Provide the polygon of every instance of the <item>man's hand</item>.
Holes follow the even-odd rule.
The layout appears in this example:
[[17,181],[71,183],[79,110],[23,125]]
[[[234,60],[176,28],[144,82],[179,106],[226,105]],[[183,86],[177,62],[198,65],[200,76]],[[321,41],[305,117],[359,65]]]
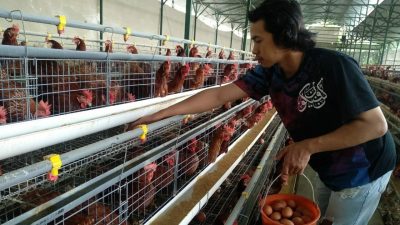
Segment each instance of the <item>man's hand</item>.
[[310,159],[312,152],[311,148],[311,144],[307,139],[302,141],[293,143],[283,148],[276,156],[276,160],[279,160],[283,158],[283,165],[281,173],[281,178],[284,184],[286,185],[288,181],[290,175],[301,174],[303,173]]
[[200,92],[176,104],[171,106],[151,115],[142,117],[134,122],[127,126],[126,130],[134,129],[138,125],[143,124],[147,124],[155,122],[172,116],[179,115],[193,114],[205,112],[214,108],[220,107],[222,105],[227,102],[232,101],[246,97],[249,95],[245,92],[235,84],[231,83],[221,87],[217,87],[208,89]]
[[151,115],[145,116],[129,124],[125,129],[125,131],[131,130],[135,129],[138,125],[145,124],[149,124],[157,121],[160,120],[157,116],[158,115],[153,114]]

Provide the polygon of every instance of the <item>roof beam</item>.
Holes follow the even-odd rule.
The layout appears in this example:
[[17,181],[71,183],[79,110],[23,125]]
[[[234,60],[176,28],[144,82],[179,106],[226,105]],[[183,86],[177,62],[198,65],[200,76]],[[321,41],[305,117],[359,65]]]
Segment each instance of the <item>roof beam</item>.
[[225,16],[246,16],[246,13],[215,13],[217,14]]
[[219,12],[219,11],[212,14],[214,15],[218,13],[219,14],[225,14],[225,12],[227,12],[241,8],[243,7],[241,6],[235,6],[237,7],[233,7],[225,10],[224,8],[224,13]]

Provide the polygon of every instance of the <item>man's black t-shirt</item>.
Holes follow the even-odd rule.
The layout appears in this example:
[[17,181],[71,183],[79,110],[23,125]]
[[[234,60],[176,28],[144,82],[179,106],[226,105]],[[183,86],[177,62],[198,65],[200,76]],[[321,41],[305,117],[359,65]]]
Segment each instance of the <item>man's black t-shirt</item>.
[[[368,83],[364,77],[356,61],[352,58],[339,52],[323,49],[314,48],[305,52],[299,71],[289,79],[285,78],[280,68],[276,65],[270,68],[264,68],[258,66],[234,83],[256,100],[269,94],[276,109],[291,137],[296,141],[319,136],[332,132],[355,118],[361,113],[379,106],[379,104]],[[313,154],[309,163],[318,173],[322,181],[330,188],[335,191],[358,186],[371,182],[394,168],[396,157],[394,143],[391,135],[388,131],[384,136],[350,148]]]

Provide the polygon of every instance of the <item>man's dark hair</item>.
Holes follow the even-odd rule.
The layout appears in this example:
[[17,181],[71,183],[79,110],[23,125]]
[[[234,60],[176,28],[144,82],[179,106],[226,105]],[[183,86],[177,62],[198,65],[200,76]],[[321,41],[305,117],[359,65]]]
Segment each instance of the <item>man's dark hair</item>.
[[261,5],[249,13],[249,20],[253,23],[259,21],[261,18],[265,23],[265,31],[272,33],[275,44],[281,47],[296,50],[304,51],[315,46],[315,42],[312,38],[316,35],[305,29],[300,6],[296,0],[265,0]]

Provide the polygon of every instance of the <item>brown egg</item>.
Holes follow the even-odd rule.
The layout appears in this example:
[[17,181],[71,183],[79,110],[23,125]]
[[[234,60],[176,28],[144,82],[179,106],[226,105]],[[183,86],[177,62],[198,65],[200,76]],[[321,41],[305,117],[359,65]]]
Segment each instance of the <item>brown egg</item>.
[[286,225],[294,225],[294,224],[291,220],[284,218],[285,219],[281,219],[280,222],[281,224]]
[[283,208],[281,213],[283,217],[288,218],[292,217],[293,213],[293,211],[290,207],[286,207],[284,208]]
[[292,208],[293,209],[297,208],[296,207],[296,204],[294,200],[288,200],[287,202],[288,206]]
[[285,208],[287,205],[286,201],[282,200],[278,200],[277,202],[278,202],[283,205],[284,205]]
[[294,217],[292,220],[292,222],[296,225],[303,225],[304,223],[301,217]]
[[278,212],[273,212],[270,217],[272,220],[278,221],[282,218],[280,213]]
[[264,207],[264,211],[266,215],[267,214],[269,217],[273,212],[273,210],[271,206],[267,205]]
[[279,200],[275,202],[272,204],[272,207],[274,211],[280,211],[287,206],[287,203],[286,202],[282,200]]
[[206,220],[206,214],[202,211],[200,211],[197,215],[196,217],[199,222],[205,222]]

